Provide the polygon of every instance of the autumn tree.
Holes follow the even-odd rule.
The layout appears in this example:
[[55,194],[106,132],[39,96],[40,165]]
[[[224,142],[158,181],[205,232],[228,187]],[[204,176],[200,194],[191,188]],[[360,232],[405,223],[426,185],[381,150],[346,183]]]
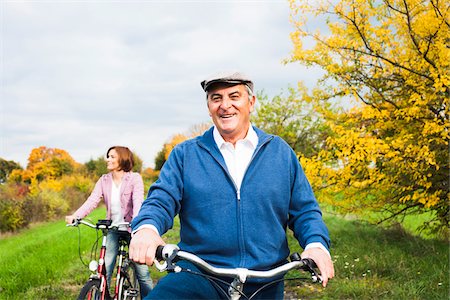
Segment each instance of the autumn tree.
[[[436,0],[391,0],[377,1],[342,0],[338,1],[291,1],[292,21],[296,29],[292,36],[294,47],[290,61],[322,68],[325,72],[311,96],[312,102],[332,129],[332,134],[327,140],[326,148],[311,159],[303,158],[303,163],[316,189],[320,189],[321,197],[344,211],[361,212],[372,210],[380,213],[376,221],[400,219],[408,214],[430,212],[433,216],[429,223],[424,224],[425,228],[448,232],[449,220],[449,129],[450,43],[449,2]],[[331,112],[324,103],[353,101],[353,109],[340,113]],[[308,18],[324,25],[322,31],[308,28]]]
[[40,146],[42,147],[32,149],[28,159],[27,170],[31,172],[31,176],[35,178],[40,181],[46,178],[56,178],[60,177],[65,174],[71,174],[79,164],[64,150],[56,148],[49,148],[44,146]]
[[64,150],[42,146],[31,150],[28,161],[27,168],[23,170],[18,168],[13,169],[10,173],[5,183],[0,185],[0,231],[7,231],[16,230],[25,227],[31,222],[44,221],[60,217],[79,206],[85,201],[92,189],[95,183],[92,179],[85,176],[85,173],[81,173],[81,165],[73,160],[73,158]]
[[175,146],[188,139],[193,138],[202,134],[208,129],[211,125],[207,123],[201,123],[190,127],[187,133],[181,133],[173,135],[168,142],[165,143],[162,148],[157,154],[155,158],[155,170],[159,171],[162,167],[165,162],[168,158],[171,152]]
[[148,191],[149,187],[158,179],[159,175],[159,171],[156,170],[152,168],[149,167],[142,170],[141,175],[143,179],[144,183],[144,190],[147,191]]
[[183,134],[174,134],[176,135],[172,136],[170,140],[164,144],[162,148],[157,154],[155,158],[155,170],[160,171],[170,154],[174,147],[180,143],[188,139],[188,136],[187,136]]

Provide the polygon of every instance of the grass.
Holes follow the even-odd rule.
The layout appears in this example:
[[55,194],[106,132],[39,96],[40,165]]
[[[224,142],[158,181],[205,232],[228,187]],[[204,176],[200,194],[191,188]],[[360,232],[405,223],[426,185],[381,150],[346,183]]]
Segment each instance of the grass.
[[[0,275],[0,299],[74,299],[89,275],[88,269],[80,262],[78,254],[78,229],[66,227],[64,221],[53,222],[38,224],[16,235],[0,238],[0,264],[2,268]],[[86,261],[89,260],[90,249],[96,237],[95,231],[86,227],[80,227],[81,237],[81,249]],[[94,219],[102,218],[105,214],[104,209],[98,209],[90,215]]]
[[325,220],[329,228],[333,243],[332,254],[336,272],[336,277],[332,280],[327,288],[306,286],[293,288],[304,299],[308,298],[333,299],[449,299],[449,249],[448,244],[442,241],[417,237],[413,236],[399,227],[386,230],[375,226],[355,221],[344,220],[338,217],[325,216]]
[[[384,229],[356,221],[351,221],[335,216],[325,214],[325,220],[329,228],[332,239],[332,256],[335,264],[336,276],[325,289],[318,285],[295,281],[286,281],[287,289],[302,299],[449,299],[449,248],[446,242],[412,236],[401,228]],[[87,268],[81,264],[78,255],[78,230],[74,228],[66,228],[63,221],[58,221],[35,226],[18,234],[0,239],[0,264],[2,268],[0,275],[0,299],[74,299],[89,275]],[[91,245],[95,239],[95,232],[88,228],[81,228],[81,242],[84,260],[88,262]],[[164,238],[169,242],[176,242],[178,238],[177,228],[179,224],[177,219],[174,228]],[[289,233],[289,242],[293,251],[301,252],[298,244]],[[99,209],[90,215],[94,219],[104,217],[104,209]],[[151,271],[154,281],[164,275],[152,267]]]

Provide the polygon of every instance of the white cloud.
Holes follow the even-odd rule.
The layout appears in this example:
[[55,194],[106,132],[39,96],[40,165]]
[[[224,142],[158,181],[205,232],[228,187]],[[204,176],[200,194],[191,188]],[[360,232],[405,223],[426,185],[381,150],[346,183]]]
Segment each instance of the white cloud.
[[301,79],[313,84],[315,73],[293,64],[284,66],[281,62],[290,55],[291,45],[289,34],[293,29],[289,22],[289,10],[287,1],[81,1],[5,1],[1,4],[1,66],[0,157],[20,162],[24,166],[31,150],[42,145],[67,150],[79,163],[100,156],[112,145],[123,144],[135,150],[147,166],[152,166],[156,154],[172,135],[186,131],[192,126],[209,120],[200,81],[206,76],[219,70],[240,69],[254,78],[256,88],[273,96]]

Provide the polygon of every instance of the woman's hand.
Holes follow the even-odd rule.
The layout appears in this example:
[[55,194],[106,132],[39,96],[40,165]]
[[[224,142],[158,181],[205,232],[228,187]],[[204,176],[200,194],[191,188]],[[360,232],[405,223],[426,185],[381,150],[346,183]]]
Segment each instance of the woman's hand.
[[69,224],[75,223],[74,222],[74,221],[76,218],[72,215],[68,216],[66,216],[65,219],[66,223]]

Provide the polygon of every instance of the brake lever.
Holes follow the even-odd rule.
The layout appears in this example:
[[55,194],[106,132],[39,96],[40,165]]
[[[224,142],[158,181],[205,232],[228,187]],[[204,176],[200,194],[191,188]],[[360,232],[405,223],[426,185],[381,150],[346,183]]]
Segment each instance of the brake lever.
[[[177,273],[181,271],[180,267],[175,265],[176,257],[177,254],[179,250],[178,246],[174,245],[168,245],[164,246],[158,246],[156,252],[154,263],[157,269],[161,272],[165,271],[170,272],[175,272]],[[163,262],[162,264],[160,261],[161,259]]]
[[318,274],[316,270],[317,266],[313,259],[307,258],[302,259],[299,253],[293,253],[290,257],[291,261],[300,261],[304,264],[299,268],[310,273],[311,275],[312,281],[315,282],[322,283],[322,279],[320,275]]
[[68,224],[66,224],[66,227],[77,227],[80,223],[81,219],[77,218],[75,219],[74,220],[73,218],[72,223]]
[[322,283],[322,278],[318,273],[316,270],[317,266],[313,259],[308,258],[304,258],[303,260],[302,258],[303,266],[300,268],[310,273],[311,275],[312,281],[315,282]]

